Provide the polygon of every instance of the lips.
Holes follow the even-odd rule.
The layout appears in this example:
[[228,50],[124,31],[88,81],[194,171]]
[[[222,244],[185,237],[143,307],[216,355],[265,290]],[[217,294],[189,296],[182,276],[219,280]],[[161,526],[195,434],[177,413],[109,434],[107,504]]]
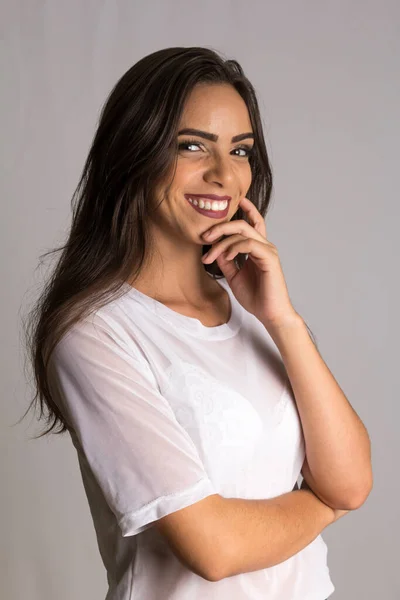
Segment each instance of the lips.
[[185,194],[185,198],[188,199],[189,197],[194,198],[204,198],[212,200],[220,201],[224,201],[227,200],[228,202],[232,199],[231,198],[230,196],[220,196],[212,194]]
[[[226,217],[229,211],[230,203],[227,199],[227,207],[220,211],[216,211],[210,210],[204,208],[200,208],[197,204],[197,206],[191,202],[190,202],[189,198],[194,198],[190,195],[185,195],[185,197],[190,205],[191,204],[192,208],[204,216],[216,219],[220,219]],[[204,198],[208,199],[210,195],[206,196],[195,196],[194,197]],[[214,199],[210,198],[210,202]]]

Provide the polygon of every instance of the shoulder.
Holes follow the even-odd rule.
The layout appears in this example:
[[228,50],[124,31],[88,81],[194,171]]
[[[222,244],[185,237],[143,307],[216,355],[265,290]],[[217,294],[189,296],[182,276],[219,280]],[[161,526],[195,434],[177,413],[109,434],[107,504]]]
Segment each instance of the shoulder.
[[123,316],[109,304],[94,311],[89,315],[73,323],[57,343],[52,354],[59,356],[66,353],[74,352],[77,356],[90,355],[94,356],[100,352],[110,354],[118,354],[126,358],[143,361],[145,357],[138,341],[129,328]]

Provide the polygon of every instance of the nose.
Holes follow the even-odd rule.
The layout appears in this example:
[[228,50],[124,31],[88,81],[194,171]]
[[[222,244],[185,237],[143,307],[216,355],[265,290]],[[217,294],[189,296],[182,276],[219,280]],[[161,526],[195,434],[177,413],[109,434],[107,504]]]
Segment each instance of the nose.
[[216,157],[209,166],[204,175],[205,179],[210,182],[217,183],[227,192],[233,188],[233,183],[235,179],[235,173],[233,168],[231,159],[225,159],[221,157]]

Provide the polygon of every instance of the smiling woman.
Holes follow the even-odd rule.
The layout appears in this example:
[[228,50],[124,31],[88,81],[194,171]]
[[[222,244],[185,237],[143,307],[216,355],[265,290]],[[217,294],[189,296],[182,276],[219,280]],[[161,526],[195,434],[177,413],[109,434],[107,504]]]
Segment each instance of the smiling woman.
[[[257,251],[274,258],[274,249],[264,236],[265,218],[270,201],[272,178],[255,90],[237,60],[225,59],[212,49],[175,47],[156,51],[135,63],[114,86],[101,112],[98,127],[73,198],[73,216],[69,236],[53,272],[27,321],[26,339],[36,385],[35,401],[50,428],[40,435],[68,432],[75,448],[109,584],[108,600],[131,600],[132,596],[181,600],[278,598],[282,600],[325,599],[334,589],[326,563],[327,548],[319,533],[332,521],[333,511],[308,489],[293,489],[305,459],[305,445],[300,419],[280,353],[261,320],[245,301],[245,285],[234,288],[223,256],[210,260],[222,246],[211,245],[203,234],[213,226],[232,233],[238,244],[244,242],[237,230],[251,234],[251,248],[239,252],[230,266],[245,275],[251,271],[247,256],[256,257]],[[201,260],[212,247],[211,258]],[[218,243],[218,233],[208,239]]]
[[[156,292],[166,300],[192,304],[201,298],[205,303],[215,287],[201,261],[203,246],[202,234],[210,227],[210,221],[229,221],[242,212],[239,205],[241,199],[249,192],[253,177],[250,159],[254,153],[255,134],[247,105],[241,94],[233,86],[226,83],[198,82],[188,94],[177,127],[177,156],[170,173],[159,181],[154,191],[156,207],[149,220],[149,234],[152,240],[152,256],[142,270],[140,276],[130,280],[131,285],[147,293]],[[162,264],[167,256],[169,269],[163,271]],[[155,281],[158,289],[154,291]]]

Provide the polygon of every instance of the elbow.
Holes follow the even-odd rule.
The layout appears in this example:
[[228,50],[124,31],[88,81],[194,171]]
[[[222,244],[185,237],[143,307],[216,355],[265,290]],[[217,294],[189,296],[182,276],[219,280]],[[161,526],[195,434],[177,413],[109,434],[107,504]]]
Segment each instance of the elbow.
[[203,571],[202,576],[203,578],[210,582],[215,582],[220,581],[226,577],[227,575],[227,571],[219,564],[217,565],[213,565],[208,568],[205,573]]
[[229,568],[229,560],[225,553],[220,550],[220,555],[218,561],[213,561],[212,565],[208,564],[208,567],[205,574],[202,575],[204,579],[211,582],[215,582],[220,581],[225,578],[231,576]]
[[349,501],[343,503],[342,502],[340,507],[336,507],[343,510],[347,510],[351,511],[354,510],[358,510],[365,502],[368,497],[369,494],[363,494],[356,496],[352,497]]
[[370,468],[367,476],[366,476],[362,486],[360,486],[360,489],[356,495],[355,494],[354,503],[355,509],[360,508],[365,502],[369,496],[373,488],[373,477],[372,468]]
[[316,494],[327,505],[334,509],[351,511],[359,509],[364,504],[372,490],[373,486],[372,476],[355,486],[345,488],[341,491],[336,488],[333,493],[321,495],[320,493]]
[[351,508],[354,510],[359,508],[365,503],[371,492],[373,487],[373,483],[371,481],[371,484],[366,487],[360,494],[354,498],[353,507],[355,508]]
[[203,579],[204,579],[210,582],[216,582],[221,580],[225,577],[224,576],[217,574],[214,571],[213,573],[205,575],[203,575]]
[[339,506],[335,507],[345,510],[357,510],[365,503],[371,492],[373,487],[373,482],[372,478],[361,487],[355,491],[342,502],[340,508]]

